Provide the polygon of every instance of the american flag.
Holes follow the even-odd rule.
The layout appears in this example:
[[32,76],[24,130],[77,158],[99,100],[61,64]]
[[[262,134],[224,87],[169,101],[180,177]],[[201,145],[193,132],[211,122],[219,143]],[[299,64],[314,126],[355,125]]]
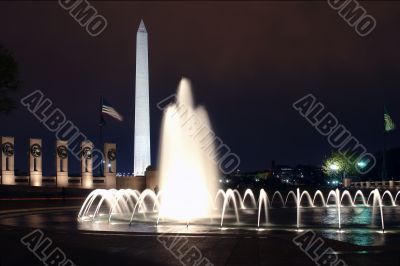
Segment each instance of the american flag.
[[103,97],[102,101],[101,112],[104,114],[106,114],[120,121],[123,121],[123,117],[109,104]]

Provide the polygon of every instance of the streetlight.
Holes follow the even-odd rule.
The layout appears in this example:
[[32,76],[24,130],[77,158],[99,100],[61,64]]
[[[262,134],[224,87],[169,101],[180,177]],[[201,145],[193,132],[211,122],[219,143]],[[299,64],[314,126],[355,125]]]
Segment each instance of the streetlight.
[[334,171],[338,171],[340,168],[340,167],[336,162],[329,165],[329,167],[330,169]]
[[357,166],[362,169],[363,167],[364,169],[367,165],[368,164],[364,161],[359,161],[358,163],[357,161]]
[[[340,174],[338,173],[342,170],[340,165],[336,162],[334,162],[329,165],[330,170],[331,170],[335,172],[337,173],[335,174]],[[332,181],[333,186],[334,185],[338,185],[339,182],[337,180],[333,180],[335,181]],[[343,170],[343,174],[342,178],[343,180],[345,176],[345,172]]]

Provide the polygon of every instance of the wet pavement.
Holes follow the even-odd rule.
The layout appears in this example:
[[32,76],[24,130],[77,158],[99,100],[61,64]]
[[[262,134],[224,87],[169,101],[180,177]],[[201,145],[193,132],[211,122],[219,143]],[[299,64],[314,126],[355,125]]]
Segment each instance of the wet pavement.
[[[161,225],[157,227],[152,223],[129,225],[125,224],[91,223],[78,223],[76,218],[83,199],[65,200],[0,201],[0,265],[46,265],[21,242],[21,238],[36,229],[41,229],[45,237],[51,239],[53,247],[59,247],[75,265],[194,265],[187,256],[180,256],[196,249],[195,254],[204,265],[257,265],[318,265],[293,242],[293,238],[302,234],[291,229],[287,230],[276,228],[272,230],[245,230],[225,228],[206,227]],[[342,236],[347,234],[361,243],[366,236],[377,235],[382,235],[374,229],[358,229],[362,233],[354,234],[352,228],[338,234],[335,230],[323,230],[319,228],[313,228],[318,236],[323,236],[324,246],[332,248],[334,254],[348,265],[400,265],[400,234],[395,230],[383,235],[384,241],[375,246],[351,244],[330,239],[335,234],[341,236],[343,241],[347,238]]]

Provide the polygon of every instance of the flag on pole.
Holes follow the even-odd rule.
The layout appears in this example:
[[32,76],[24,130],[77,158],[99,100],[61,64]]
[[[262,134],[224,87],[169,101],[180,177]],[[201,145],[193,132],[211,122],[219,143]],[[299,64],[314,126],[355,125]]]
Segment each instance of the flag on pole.
[[112,117],[113,118],[117,119],[119,121],[123,121],[123,119],[122,115],[120,115],[103,97],[102,102],[101,110],[102,114],[106,114]]
[[385,108],[384,111],[384,126],[385,132],[388,132],[394,130],[396,126],[395,125],[392,119]]

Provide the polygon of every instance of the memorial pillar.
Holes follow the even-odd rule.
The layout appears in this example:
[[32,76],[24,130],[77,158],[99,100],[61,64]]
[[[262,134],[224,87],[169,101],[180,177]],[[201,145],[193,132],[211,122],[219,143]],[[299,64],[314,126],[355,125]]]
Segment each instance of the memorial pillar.
[[92,188],[93,186],[93,158],[92,160],[93,143],[89,141],[83,141],[81,144],[81,169],[82,187],[85,188]]
[[29,144],[30,149],[29,150],[29,157],[30,179],[30,184],[33,186],[41,186],[42,184],[42,140],[40,139],[35,139],[31,138]]
[[112,143],[104,143],[104,168],[105,184],[107,188],[116,188],[116,144]]
[[14,161],[14,137],[1,137],[1,165],[0,163],[1,171],[1,184],[8,185],[14,185],[15,183]]
[[56,162],[56,170],[57,186],[60,187],[67,187],[68,185],[68,141],[58,140],[56,142],[56,154],[55,158]]

